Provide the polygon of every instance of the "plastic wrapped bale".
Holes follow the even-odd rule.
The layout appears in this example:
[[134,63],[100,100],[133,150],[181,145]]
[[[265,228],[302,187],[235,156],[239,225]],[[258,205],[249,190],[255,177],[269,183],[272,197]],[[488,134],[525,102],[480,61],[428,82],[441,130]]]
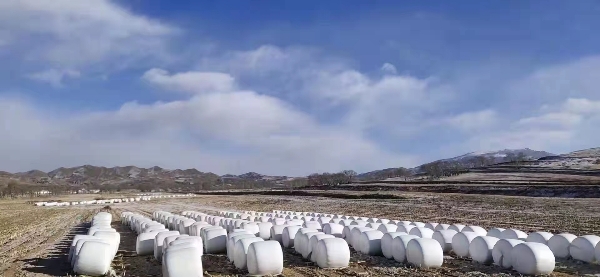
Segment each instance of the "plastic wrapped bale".
[[163,255],[168,248],[171,242],[175,241],[177,238],[184,237],[189,237],[189,235],[187,235],[183,234],[185,235],[180,235],[170,236],[166,237],[163,241],[163,245],[162,250]]
[[380,219],[376,218],[368,218],[366,221],[370,223],[378,223],[376,222]]
[[270,239],[279,242],[281,245],[282,243],[282,235],[283,231],[288,225],[275,225],[271,228],[270,235]]
[[519,239],[524,240],[526,239],[528,235],[524,232],[516,229],[505,229],[501,234],[501,238],[506,239]]
[[165,254],[163,266],[163,271],[167,277],[203,277],[202,256],[202,251],[195,247],[186,247],[188,248],[172,249],[168,250]]
[[206,232],[210,230],[221,230],[221,229],[225,230],[226,233],[227,231],[221,227],[216,226],[212,226],[204,227],[204,226],[200,228],[200,237],[205,241],[207,240],[206,236]]
[[460,257],[469,257],[469,247],[472,240],[478,236],[476,233],[472,232],[460,232],[453,236],[452,241],[452,248],[455,254]]
[[273,226],[274,225],[270,222],[261,222],[257,224],[259,228],[259,232],[258,236],[264,240],[266,240],[270,239],[271,235],[270,231]]
[[306,233],[301,235],[299,242],[301,246],[300,248],[302,252],[301,251],[302,256],[306,259],[309,259],[312,252],[312,250],[310,247],[310,240],[313,236],[323,234],[325,234],[321,232],[308,232]]
[[424,238],[416,238],[409,241],[406,248],[406,254],[407,262],[417,267],[424,268],[435,268],[440,267],[443,263],[443,251],[441,247],[437,241],[432,239]]
[[553,237],[553,234],[548,232],[534,232],[529,234],[526,240],[528,242],[536,242],[540,243],[545,244],[547,245],[549,240]]
[[307,233],[318,233],[318,231],[313,229],[307,228],[302,228],[297,231],[297,232],[294,239],[294,247],[296,252],[300,254],[304,253],[303,250],[307,247],[305,247],[308,242],[308,238],[306,236]]
[[154,245],[154,257],[159,261],[161,260],[162,254],[162,248],[164,240],[166,237],[180,235],[179,231],[169,231],[165,232],[161,232],[159,233],[155,236]]
[[394,238],[401,235],[409,235],[403,232],[387,232],[389,233],[384,233],[383,237],[381,239],[381,245],[382,255],[389,259],[393,259],[392,243]]
[[376,229],[378,230],[385,234],[385,233],[396,232],[398,227],[394,224],[382,224]]
[[348,226],[352,225],[353,220],[345,219],[343,220],[342,220],[338,223],[344,226]]
[[390,220],[388,219],[379,219],[378,218],[377,223],[386,224],[390,223]]
[[259,234],[260,230],[257,224],[253,222],[249,222],[251,223],[245,223],[242,225],[243,229],[247,230],[251,233],[255,235],[255,236]]
[[109,243],[101,241],[91,240],[86,240],[83,244],[77,255],[74,259],[75,260],[73,270],[78,274],[94,276],[104,276],[108,271],[114,254],[113,246]]
[[480,236],[487,236],[487,230],[479,226],[466,226],[460,231],[463,232],[473,232],[479,235]]
[[545,244],[533,242],[524,242],[513,247],[511,251],[511,260],[512,268],[521,274],[530,275],[550,274],[555,269],[555,258],[549,247]]
[[320,231],[322,231],[322,228],[320,223],[316,221],[307,221],[309,222],[305,222],[303,225],[304,228],[309,228],[314,229]]
[[357,251],[359,251],[358,247],[358,243],[360,236],[362,232],[367,231],[373,230],[373,229],[368,227],[364,227],[358,226],[360,227],[353,228],[351,232],[350,231],[351,237],[351,241],[350,245]]
[[306,251],[310,254],[308,254],[310,260],[315,263],[317,262],[316,259],[315,250],[317,249],[316,247],[319,241],[326,238],[336,238],[332,235],[326,234],[317,234],[310,237],[309,242],[307,245],[308,246]]
[[275,241],[259,241],[249,244],[247,255],[247,267],[250,275],[272,275],[281,274],[283,270],[283,252],[280,244]]
[[450,226],[449,224],[439,224],[435,226],[434,231],[448,230]]
[[422,222],[413,222],[409,225],[417,226],[415,227],[420,227],[424,228],[426,224]]
[[440,245],[441,246],[444,253],[447,253],[452,250],[452,240],[453,238],[458,232],[454,230],[439,230],[441,231],[437,231],[432,235],[432,239],[437,240]]
[[495,237],[500,239],[501,237],[502,239],[502,232],[506,229],[502,228],[493,228],[488,231],[487,236]]
[[361,220],[355,220],[349,225],[357,225],[362,227],[367,225],[368,223],[367,221]]
[[324,238],[319,240],[316,246],[313,250],[313,255],[316,262],[319,267],[331,269],[336,268],[344,268],[349,265],[350,255],[350,250],[348,245],[346,241],[340,238]]
[[323,225],[323,232],[326,234],[330,234],[336,236],[334,237],[342,238],[344,227],[343,225],[335,223],[327,223]]
[[358,239],[357,250],[364,254],[372,256],[381,256],[382,254],[381,240],[384,234],[380,231],[376,230],[371,230],[369,231],[365,231],[361,233]]
[[451,226],[447,228],[450,230],[454,230],[458,232],[460,232],[467,226],[460,224],[454,224],[450,225]]
[[211,254],[226,253],[227,249],[227,231],[222,228],[217,229],[210,229],[205,232],[204,239],[205,253]]
[[561,258],[565,259],[570,257],[569,248],[573,240],[577,238],[577,236],[572,234],[566,233],[562,233],[553,236],[549,239],[547,244],[551,250],[554,254],[556,258]]
[[247,265],[246,263],[247,261],[247,252],[249,247],[251,243],[259,241],[264,241],[262,238],[254,237],[250,238],[239,238],[233,247],[233,261],[236,268],[241,269],[246,269]]
[[414,235],[419,237],[422,238],[432,238],[434,231],[428,228],[422,227],[415,227],[417,228],[412,228],[409,233],[410,235]]
[[380,223],[369,223],[365,226],[371,228],[375,230],[378,230],[379,226],[383,224]]
[[181,221],[179,225],[179,230],[181,234],[189,234],[189,228],[192,224],[196,223],[196,221],[192,219],[187,219],[182,221]]
[[408,225],[401,223],[400,222],[397,226],[397,231],[408,233],[410,233],[411,230],[418,227],[412,225]]
[[201,238],[193,236],[183,236],[176,238],[174,242],[169,243],[169,247],[167,249],[172,246],[177,245],[183,244],[198,247],[201,251],[202,254],[203,252],[203,242]]
[[301,227],[296,225],[292,225],[294,226],[288,226],[283,229],[282,236],[282,245],[286,248],[290,248],[294,247],[294,239],[296,235],[296,234]]
[[165,232],[169,232],[169,231],[165,229],[165,230],[157,232],[142,233],[137,236],[136,243],[136,254],[140,256],[148,255],[152,255],[154,252],[154,247],[155,237],[156,237],[158,233]]
[[107,239],[112,246],[113,248],[113,258],[117,252],[119,247],[120,241],[120,233],[111,231],[98,231],[93,235],[94,237],[103,238]]
[[440,223],[433,223],[429,222],[431,223],[426,223],[424,227],[435,231],[436,226]]
[[272,222],[274,226],[279,225],[285,225],[286,220],[282,218],[274,218],[272,221]]
[[304,221],[297,219],[293,220],[287,220],[285,224],[288,225],[295,225],[302,226],[304,225]]
[[392,244],[392,255],[394,259],[398,262],[402,263],[406,263],[407,261],[406,250],[407,246],[410,241],[410,240],[419,238],[419,237],[412,235],[401,235],[394,238]]
[[[73,258],[76,254],[77,250],[77,245],[78,241],[80,244],[79,249],[81,248],[83,241],[88,240],[95,240],[109,243],[103,239],[99,238],[89,235],[76,235],[72,241],[69,250],[68,256],[68,260],[72,265],[73,263]],[[80,242],[80,239],[82,242]]]
[[190,226],[190,231],[188,234],[188,235],[193,236],[200,236],[200,230],[201,227],[210,226],[210,224],[205,222],[196,222]]
[[317,220],[318,222],[321,226],[325,224],[330,223],[332,219],[331,217],[321,217]]
[[342,233],[342,238],[343,238],[348,242],[346,243],[351,244],[351,230],[359,226],[357,225],[347,225],[349,226],[345,226]]
[[469,248],[469,254],[473,260],[482,264],[490,265],[493,261],[493,257],[492,253],[495,245],[499,239],[495,237],[485,236],[478,236],[470,243]]
[[600,241],[600,237],[593,235],[585,235],[577,238],[572,241],[569,248],[570,254],[573,259],[589,263],[595,261],[595,248]]
[[492,257],[495,264],[504,268],[509,269],[512,267],[511,251],[518,244],[525,243],[521,240],[515,239],[500,239],[495,245],[492,251]]

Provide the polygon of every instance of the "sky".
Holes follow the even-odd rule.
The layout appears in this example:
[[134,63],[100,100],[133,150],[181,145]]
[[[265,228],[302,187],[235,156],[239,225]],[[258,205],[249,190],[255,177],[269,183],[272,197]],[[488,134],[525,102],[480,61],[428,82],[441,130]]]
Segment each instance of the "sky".
[[468,152],[524,148],[560,153],[600,146],[600,37],[595,34],[600,26],[600,2],[591,0],[569,1],[468,0],[456,1],[363,1],[357,0],[303,1],[279,0],[249,1],[85,0],[4,0],[0,2],[0,170],[13,172],[85,165],[190,168],[222,174],[254,171],[265,174],[297,176],[350,169],[362,172],[391,167],[410,167],[434,160],[461,155]]

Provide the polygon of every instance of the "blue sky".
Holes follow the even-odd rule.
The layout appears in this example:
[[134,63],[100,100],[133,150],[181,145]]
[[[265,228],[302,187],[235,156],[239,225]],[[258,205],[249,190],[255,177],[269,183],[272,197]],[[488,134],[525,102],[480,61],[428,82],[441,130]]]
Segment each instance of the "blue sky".
[[0,2],[0,126],[3,131],[0,148],[0,169],[9,171],[42,170],[86,164],[109,166],[126,165],[195,168],[222,174],[255,171],[268,174],[304,175],[312,172],[354,169],[360,172],[381,168],[414,165],[467,152],[526,147],[558,153],[597,146],[600,122],[600,42],[594,31],[600,25],[598,1],[209,1],[73,1],[9,0]]

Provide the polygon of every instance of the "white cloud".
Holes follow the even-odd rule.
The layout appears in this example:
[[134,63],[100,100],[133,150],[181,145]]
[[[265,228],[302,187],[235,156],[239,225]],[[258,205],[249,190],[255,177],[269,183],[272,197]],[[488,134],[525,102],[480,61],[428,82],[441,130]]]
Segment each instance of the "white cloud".
[[61,87],[64,79],[69,78],[73,79],[74,78],[79,78],[82,74],[78,71],[69,69],[61,70],[53,68],[47,70],[35,73],[28,75],[29,78],[37,81],[44,82],[48,83],[55,87]]
[[392,64],[388,63],[384,63],[381,68],[381,71],[385,74],[389,74],[393,75],[397,74],[397,70],[395,66]]
[[455,128],[466,131],[475,131],[492,128],[497,124],[498,119],[498,115],[495,110],[489,109],[479,111],[462,113],[458,115],[450,117],[440,121],[440,123],[446,123]]
[[229,74],[213,72],[184,72],[170,75],[168,71],[162,69],[154,68],[145,72],[142,78],[147,81],[168,90],[179,91],[192,94],[211,92],[225,92],[235,90],[235,79]]

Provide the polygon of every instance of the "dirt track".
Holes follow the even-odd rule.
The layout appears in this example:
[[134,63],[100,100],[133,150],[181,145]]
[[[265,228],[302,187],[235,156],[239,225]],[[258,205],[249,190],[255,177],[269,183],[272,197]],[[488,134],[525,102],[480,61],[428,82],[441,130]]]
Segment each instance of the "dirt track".
[[[527,231],[571,232],[577,234],[600,234],[600,201],[593,199],[563,199],[484,196],[449,194],[399,193],[395,199],[383,199],[347,200],[329,197],[247,195],[249,196],[204,196],[192,199],[156,200],[140,203],[127,203],[111,205],[112,210],[116,217],[122,210],[147,214],[157,210],[176,212],[187,210],[207,211],[220,209],[265,211],[279,209],[321,212],[429,222],[462,223],[491,227],[512,227]],[[0,201],[0,270],[1,276],[67,276],[70,267],[66,264],[67,244],[74,235],[85,231],[85,222],[102,207],[95,206],[77,207],[34,207],[19,201]],[[460,259],[450,256],[445,257],[443,268],[432,270],[410,268],[384,258],[366,256],[352,251],[351,267],[340,270],[323,270],[304,260],[290,249],[286,249],[284,254],[285,264],[284,276],[518,276],[514,272],[503,270],[497,267],[474,264],[468,259]],[[113,266],[120,276],[161,276],[160,264],[151,257],[139,257],[135,255],[135,234],[116,222],[112,225],[122,234],[121,247]],[[203,260],[206,276],[239,276],[245,273],[232,267],[223,255],[204,255]],[[600,274],[600,266],[584,264],[571,261],[559,261],[553,276],[581,276],[585,274]]]

